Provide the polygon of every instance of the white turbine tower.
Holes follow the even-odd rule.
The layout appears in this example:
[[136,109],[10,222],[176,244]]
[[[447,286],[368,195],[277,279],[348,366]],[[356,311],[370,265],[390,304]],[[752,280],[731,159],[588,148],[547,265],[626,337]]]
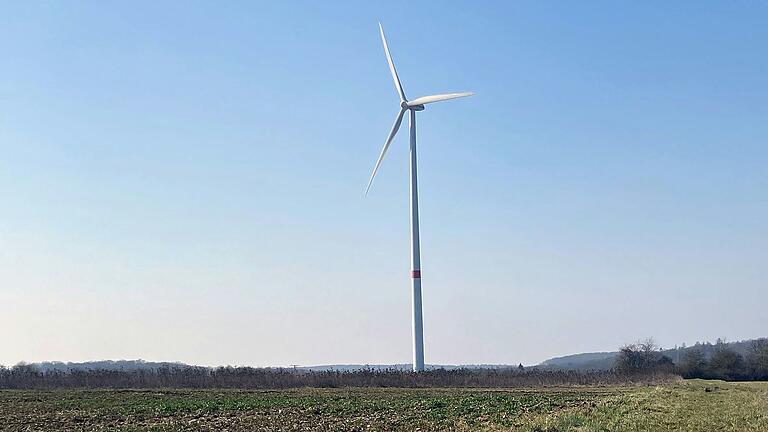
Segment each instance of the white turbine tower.
[[474,94],[470,92],[441,94],[421,97],[409,101],[406,97],[396,71],[382,27],[379,23],[381,37],[390,71],[397,91],[400,98],[400,109],[393,126],[377,160],[367,186],[365,194],[367,195],[379,167],[392,141],[399,129],[405,112],[409,111],[410,145],[410,199],[411,221],[410,225],[411,241],[411,258],[412,266],[411,271],[413,318],[413,370],[417,372],[424,370],[423,326],[420,263],[417,169],[416,136],[416,112],[424,110],[424,105],[435,102],[470,96]]

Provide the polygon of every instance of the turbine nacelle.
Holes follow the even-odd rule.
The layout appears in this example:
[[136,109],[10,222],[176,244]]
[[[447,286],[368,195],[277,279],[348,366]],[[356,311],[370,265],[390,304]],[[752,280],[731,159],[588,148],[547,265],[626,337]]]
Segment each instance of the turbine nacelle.
[[401,108],[405,109],[409,109],[413,111],[422,111],[425,109],[424,105],[412,105],[414,106],[408,105],[408,101],[405,101],[401,103]]

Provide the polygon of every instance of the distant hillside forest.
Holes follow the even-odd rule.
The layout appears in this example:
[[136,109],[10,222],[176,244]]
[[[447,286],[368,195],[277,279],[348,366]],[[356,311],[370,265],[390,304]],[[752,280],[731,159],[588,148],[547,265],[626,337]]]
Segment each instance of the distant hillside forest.
[[768,338],[733,342],[726,342],[720,339],[713,344],[708,342],[695,344],[689,347],[683,346],[672,349],[660,349],[651,339],[624,346],[618,352],[587,353],[555,358],[543,362],[539,367],[554,370],[616,370],[623,371],[666,370],[687,378],[721,379],[726,380],[768,380]]

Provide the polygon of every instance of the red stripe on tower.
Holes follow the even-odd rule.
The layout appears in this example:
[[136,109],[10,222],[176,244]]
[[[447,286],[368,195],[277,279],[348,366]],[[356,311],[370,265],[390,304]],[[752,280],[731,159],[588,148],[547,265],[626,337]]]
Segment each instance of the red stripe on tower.
[[416,269],[418,270],[412,270],[412,278],[421,278],[421,275],[420,270]]

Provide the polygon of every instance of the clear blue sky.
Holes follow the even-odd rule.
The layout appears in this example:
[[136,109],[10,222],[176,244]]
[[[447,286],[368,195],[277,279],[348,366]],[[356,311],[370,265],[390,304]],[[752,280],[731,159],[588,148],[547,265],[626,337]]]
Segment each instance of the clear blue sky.
[[376,24],[382,21],[407,95],[475,90],[476,97],[434,105],[419,115],[420,177],[426,359],[428,363],[535,363],[553,355],[608,349],[651,335],[665,347],[720,337],[735,339],[765,336],[768,270],[768,5],[755,2],[531,2],[442,3],[260,3],[160,2],[11,2],[0,5],[0,297],[0,365],[20,361],[140,358],[206,364],[265,365],[408,362],[411,358],[406,133],[396,139],[368,198],[362,198],[367,179],[398,107]]

